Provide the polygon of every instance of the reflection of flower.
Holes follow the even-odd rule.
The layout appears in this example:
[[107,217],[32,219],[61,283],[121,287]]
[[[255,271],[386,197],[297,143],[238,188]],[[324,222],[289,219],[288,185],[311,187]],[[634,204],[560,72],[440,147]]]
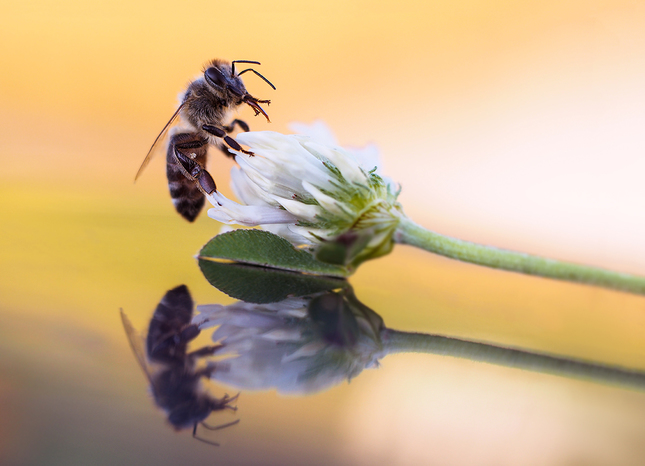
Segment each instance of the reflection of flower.
[[299,135],[285,135],[273,132],[260,132],[244,133],[237,136],[238,141],[249,146],[254,155],[239,153],[236,158],[240,167],[232,171],[233,190],[244,205],[236,204],[217,191],[208,197],[215,207],[209,210],[209,216],[224,223],[235,223],[250,226],[259,225],[290,240],[293,244],[313,246],[315,250],[331,244],[324,252],[326,258],[334,257],[328,261],[355,265],[366,259],[389,253],[393,245],[392,236],[403,212],[397,201],[398,187],[376,174],[375,150],[371,148],[360,151],[341,148],[333,142],[319,142],[321,138],[330,139],[330,132],[319,124],[311,128],[314,137]]
[[381,318],[356,301],[350,291],[322,293],[309,298],[291,298],[277,303],[260,305],[238,302],[228,306],[216,305],[198,306],[200,313],[196,321],[201,329],[212,326],[220,326],[212,335],[213,340],[223,345],[217,355],[229,354],[235,356],[214,363],[213,379],[240,389],[266,389],[275,388],[282,393],[308,393],[318,391],[354,377],[365,368],[377,366],[381,348],[379,335],[382,325]]
[[439,335],[399,331],[386,328],[381,317],[356,299],[351,286],[347,285],[340,290],[321,292],[307,297],[293,298],[270,304],[249,304],[241,301],[228,306],[218,305],[197,306],[200,313],[193,321],[200,329],[219,325],[211,337],[218,344],[217,356],[226,355],[231,357],[208,363],[211,378],[239,389],[264,390],[273,388],[282,393],[301,394],[319,391],[353,378],[365,369],[378,366],[379,360],[390,354],[412,352],[451,356],[534,371],[586,379],[641,389],[645,389],[645,372],[509,347]]

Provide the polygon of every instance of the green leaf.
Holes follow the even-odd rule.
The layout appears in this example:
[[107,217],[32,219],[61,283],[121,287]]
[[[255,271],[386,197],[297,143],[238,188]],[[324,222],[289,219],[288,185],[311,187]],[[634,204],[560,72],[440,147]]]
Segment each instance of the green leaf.
[[324,291],[330,291],[348,286],[347,282],[343,279],[320,276],[309,275],[288,271],[236,263],[225,263],[199,258],[199,266],[206,279],[215,287],[231,297],[248,302],[261,304],[281,301],[289,297],[305,296]]
[[350,273],[345,267],[321,262],[305,251],[297,249],[286,240],[269,232],[251,229],[243,229],[229,232],[215,236],[202,248],[198,255],[200,260],[232,261],[245,264],[313,274],[340,277],[347,277]]

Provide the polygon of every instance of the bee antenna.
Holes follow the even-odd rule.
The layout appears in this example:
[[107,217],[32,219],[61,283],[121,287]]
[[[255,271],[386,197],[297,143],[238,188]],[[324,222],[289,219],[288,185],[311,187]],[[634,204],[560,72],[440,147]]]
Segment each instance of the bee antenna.
[[261,65],[261,63],[257,61],[241,60],[235,60],[231,62],[232,66],[232,76],[235,76],[235,63],[241,63],[254,64]]
[[243,74],[248,71],[252,71],[254,73],[262,79],[268,84],[275,90],[276,90],[276,87],[266,78],[261,74],[255,70],[251,68],[249,68],[240,72],[238,75],[239,76]]

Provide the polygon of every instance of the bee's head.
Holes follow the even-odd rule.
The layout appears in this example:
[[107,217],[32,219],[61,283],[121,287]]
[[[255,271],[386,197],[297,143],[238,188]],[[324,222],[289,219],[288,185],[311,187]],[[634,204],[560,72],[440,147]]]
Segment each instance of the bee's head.
[[248,94],[241,78],[235,74],[234,68],[224,61],[214,60],[206,68],[204,72],[204,77],[206,82],[217,95],[227,100],[232,99],[241,103],[243,97]]
[[257,71],[251,68],[247,68],[236,74],[235,63],[246,63],[259,65],[260,63],[255,61],[241,60],[234,61],[230,64],[222,60],[215,59],[206,65],[204,72],[204,77],[206,82],[216,95],[223,100],[230,106],[245,103],[253,108],[256,115],[263,114],[269,122],[269,117],[259,104],[264,103],[270,104],[270,100],[259,100],[248,93],[240,76],[246,72],[251,71],[262,79],[275,90],[275,86]]

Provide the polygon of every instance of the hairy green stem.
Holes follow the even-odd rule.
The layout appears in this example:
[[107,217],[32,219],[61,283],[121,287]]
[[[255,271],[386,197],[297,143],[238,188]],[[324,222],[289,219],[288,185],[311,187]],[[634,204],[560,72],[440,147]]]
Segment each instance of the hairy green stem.
[[452,356],[481,362],[562,376],[586,379],[597,382],[615,384],[633,388],[645,389],[645,372],[632,370],[615,366],[604,365],[542,353],[443,336],[437,335],[398,331],[390,329],[384,329],[381,333],[381,339],[385,354],[412,352]]
[[645,277],[616,272],[594,267],[564,262],[519,252],[502,249],[461,240],[439,234],[421,227],[406,217],[402,217],[394,237],[397,243],[412,245],[443,256],[462,261],[489,267],[531,275],[592,285],[643,295],[645,294]]

